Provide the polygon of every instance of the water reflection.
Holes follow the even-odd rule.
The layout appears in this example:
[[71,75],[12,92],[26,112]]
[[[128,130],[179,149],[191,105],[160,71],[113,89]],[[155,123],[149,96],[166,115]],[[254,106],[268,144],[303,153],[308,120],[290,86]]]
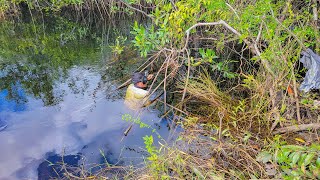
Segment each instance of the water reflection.
[[[17,87],[23,88],[26,93],[34,97],[42,100],[46,106],[56,104],[62,99],[63,93],[53,91],[55,85],[54,83],[57,79],[65,76],[68,69],[74,65],[78,65],[98,60],[97,56],[99,51],[96,39],[91,36],[86,35],[90,30],[83,30],[83,27],[77,24],[57,18],[60,22],[54,25],[46,26],[48,30],[43,30],[44,23],[29,23],[21,22],[17,23],[11,22],[2,22],[0,25],[0,31],[3,32],[0,37],[0,69],[0,90],[7,90],[7,99],[12,99],[18,102],[23,102],[27,100],[18,95]],[[68,43],[61,44],[61,41],[67,41],[68,38]]]
[[[25,106],[26,99],[25,94],[22,88],[20,87],[15,87],[14,90],[8,91],[7,89],[0,91],[0,112],[4,111],[8,111],[17,112],[24,111],[26,108],[26,104]],[[10,98],[12,97],[18,97],[16,98]],[[10,92],[11,94],[8,93]]]
[[[143,145],[142,137],[147,134],[151,134],[151,129],[142,129],[137,126],[132,129],[129,135],[121,142],[125,130],[130,124],[121,120],[122,114],[131,113],[123,104],[123,100],[110,101],[104,98],[104,92],[101,91],[96,94],[97,98],[92,97],[95,88],[101,79],[99,74],[81,67],[75,67],[69,71],[69,78],[55,87],[60,91],[64,91],[64,100],[54,106],[45,106],[41,100],[31,97],[27,97],[28,100],[23,111],[16,112],[12,111],[1,111],[0,116],[5,117],[8,123],[8,128],[0,133],[0,145],[2,148],[0,156],[0,179],[9,178],[31,178],[33,179],[38,176],[36,170],[45,157],[48,152],[60,153],[64,150],[66,154],[75,154],[79,153],[83,154],[85,164],[90,165],[101,163],[101,157],[100,150],[106,154],[112,155],[113,162],[122,161],[125,163],[133,163],[142,162],[142,155],[129,149],[141,149]],[[140,119],[153,126],[159,119],[156,113],[144,112]],[[82,94],[74,94],[69,87],[69,83],[71,79],[80,87],[86,87]],[[167,129],[163,128],[158,131],[166,138]]]
[[[119,99],[114,101],[106,98],[106,94],[115,94],[113,85],[101,79],[109,75],[102,73],[99,67],[101,51],[99,44],[99,38],[87,28],[75,23],[57,17],[52,21],[21,23],[4,22],[0,24],[0,31],[3,32],[0,37],[0,86],[0,119],[7,124],[7,128],[0,132],[0,179],[37,179],[37,167],[51,154],[60,154],[64,151],[66,155],[81,153],[85,158],[80,161],[88,166],[103,162],[101,152],[108,156],[109,163],[129,164],[142,162],[143,146],[142,137],[147,134],[152,134],[151,129],[144,129],[134,126],[127,137],[121,141],[124,132],[130,124],[121,120],[121,116],[126,113],[132,113],[123,106],[123,100]],[[156,113],[144,112],[140,119],[153,126],[159,119]],[[121,69],[115,72],[113,78],[117,75],[127,73],[119,71],[124,68],[128,72],[128,68],[123,61]],[[165,139],[168,133],[166,128],[160,128],[159,132]]]

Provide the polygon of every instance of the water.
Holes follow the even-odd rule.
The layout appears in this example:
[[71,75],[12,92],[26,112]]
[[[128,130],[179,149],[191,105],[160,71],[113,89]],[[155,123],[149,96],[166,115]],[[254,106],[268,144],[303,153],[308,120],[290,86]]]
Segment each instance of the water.
[[[107,82],[108,76],[101,68],[101,64],[105,63],[106,54],[97,47],[101,47],[101,42],[91,36],[81,37],[77,34],[69,34],[83,27],[76,24],[64,23],[54,24],[57,28],[44,31],[46,35],[40,35],[39,30],[35,36],[33,25],[39,29],[48,24],[43,24],[38,26],[31,23],[18,24],[4,23],[0,26],[4,33],[0,37],[2,41],[0,55],[0,120],[8,125],[0,134],[0,179],[38,179],[38,166],[46,159],[57,159],[57,154],[70,155],[82,154],[80,156],[68,156],[80,159],[78,163],[84,163],[87,168],[106,162],[113,164],[125,165],[142,163],[144,158],[147,154],[144,150],[142,137],[146,135],[158,136],[151,132],[154,127],[165,141],[170,137],[165,122],[158,118],[158,111],[151,112],[147,109],[143,110],[139,116],[142,121],[149,124],[152,128],[141,128],[137,125],[133,126],[127,137],[123,137],[123,133],[131,123],[122,120],[122,115],[127,114],[137,117],[137,112],[132,112],[124,106],[122,98],[109,98],[117,96],[118,92],[113,91],[118,84]],[[70,36],[62,41],[61,36]],[[101,154],[107,155],[105,160]]]

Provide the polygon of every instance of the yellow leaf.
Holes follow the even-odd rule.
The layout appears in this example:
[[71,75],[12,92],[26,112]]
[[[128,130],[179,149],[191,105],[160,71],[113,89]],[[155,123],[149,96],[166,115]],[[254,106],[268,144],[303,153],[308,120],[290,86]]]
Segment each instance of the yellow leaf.
[[304,140],[300,138],[295,138],[296,141],[303,143],[305,143],[305,140]]

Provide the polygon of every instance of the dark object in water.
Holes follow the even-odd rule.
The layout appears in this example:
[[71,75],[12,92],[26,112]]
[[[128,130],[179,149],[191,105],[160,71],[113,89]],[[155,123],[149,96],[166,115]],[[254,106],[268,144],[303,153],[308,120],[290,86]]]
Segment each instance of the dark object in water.
[[55,154],[51,155],[49,155],[49,157],[43,162],[39,165],[37,169],[38,173],[38,180],[41,180],[58,179],[56,178],[61,179],[65,176],[63,175],[65,172],[63,168],[62,170],[62,161],[68,167],[78,167],[78,161],[79,161],[81,157],[79,154],[75,155],[67,155],[62,157],[62,156]]
[[7,124],[3,121],[0,119],[0,131],[3,131],[7,126]]

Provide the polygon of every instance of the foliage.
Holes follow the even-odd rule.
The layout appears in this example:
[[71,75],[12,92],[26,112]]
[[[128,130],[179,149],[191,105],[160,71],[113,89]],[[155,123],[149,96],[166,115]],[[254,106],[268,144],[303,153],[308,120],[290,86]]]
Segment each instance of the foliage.
[[281,174],[284,179],[301,179],[299,178],[313,179],[320,178],[320,144],[313,144],[309,146],[292,145],[288,145],[284,142],[274,141],[270,148],[263,151],[257,156],[257,160],[266,163],[271,163],[276,164]]
[[[159,173],[165,170],[165,165],[159,162],[163,161],[163,157],[160,155],[161,151],[161,148],[156,147],[154,144],[154,140],[153,135],[147,136],[149,135],[147,135],[143,137],[143,138],[146,150],[149,153],[147,158],[148,162],[147,163],[148,166],[154,174],[152,174],[156,177],[157,177],[162,173]],[[131,122],[140,126],[140,128],[147,128],[152,129],[152,133],[155,133],[159,139],[161,139],[164,141],[160,135],[155,128],[153,128],[149,125],[141,121],[139,117],[134,118],[134,117],[129,114],[124,114],[121,119],[127,122]]]
[[126,42],[127,38],[122,36],[118,36],[116,39],[115,45],[111,46],[110,46],[112,50],[113,53],[115,53],[115,55],[119,55],[123,53],[121,52],[123,52],[125,47],[124,44]]
[[[188,84],[187,88],[187,92],[193,97],[197,98],[200,101],[196,103],[198,107],[200,107],[200,103],[204,103],[204,106],[206,106],[211,109],[205,110],[205,108],[203,114],[207,114],[209,116],[213,114],[217,114],[219,112],[225,113],[226,117],[227,115],[230,111],[230,105],[232,105],[232,102],[229,96],[220,90],[211,78],[208,72],[204,71],[206,72],[201,73],[199,77],[197,78],[190,79],[190,81]],[[196,108],[197,113],[202,113],[201,109]],[[190,111],[192,111],[193,107],[191,103],[190,106]]]
[[82,0],[50,0],[52,1],[44,0],[35,1],[23,0],[0,0],[0,12],[3,12],[9,10],[12,6],[16,6],[22,3],[23,3],[27,4],[29,8],[33,9],[37,8],[39,10],[43,10],[43,9],[47,11],[49,10],[53,10],[57,11],[61,9],[63,7],[71,5],[79,5],[84,3],[84,1]]
[[[160,4],[151,12],[152,20],[150,30],[141,25],[136,25],[133,33],[136,37],[135,45],[144,57],[148,54],[153,54],[161,52],[169,53],[164,59],[182,61],[188,71],[180,71],[186,78],[174,78],[182,82],[178,88],[178,92],[186,92],[187,97],[184,102],[177,102],[178,107],[184,107],[187,112],[195,114],[197,118],[187,118],[185,124],[187,128],[193,129],[200,121],[216,127],[217,120],[222,120],[222,126],[227,127],[234,136],[233,143],[242,142],[246,145],[252,143],[252,138],[269,136],[269,132],[279,124],[291,125],[303,118],[298,113],[302,109],[313,113],[312,123],[316,121],[319,112],[309,108],[304,104],[299,104],[299,97],[286,94],[288,87],[293,86],[297,90],[299,71],[297,64],[302,50],[310,48],[319,53],[320,35],[313,17],[312,6],[318,6],[310,1],[298,2],[282,0],[278,1],[264,0],[253,1],[195,0],[181,0],[173,2],[169,1],[155,2]],[[163,44],[157,44],[149,37],[151,33],[155,36],[160,29],[165,29],[169,43]],[[313,169],[309,162],[307,166],[293,166],[292,161],[286,161],[287,165],[294,170],[298,167],[302,172],[301,177],[309,177],[307,172],[312,173]],[[219,25],[213,26],[209,24],[188,29],[194,25],[201,22],[205,23],[216,22],[223,20],[232,28]],[[290,151],[287,157],[296,151],[290,150],[286,149],[279,149],[279,154],[283,151]],[[257,144],[263,144],[263,138],[256,138]],[[299,154],[310,153],[315,153],[306,149]],[[201,73],[202,67],[208,72],[205,76]],[[178,54],[172,58],[172,51]],[[234,79],[230,84],[226,79]],[[186,37],[187,30],[191,33]],[[298,157],[294,153],[291,157]],[[224,114],[222,119],[220,113]],[[218,75],[223,75],[224,79]],[[295,107],[292,102],[296,102]]]
[[[102,14],[99,8],[111,10],[105,12],[111,18],[113,13],[121,11],[130,14],[136,10],[143,14],[148,20],[144,24],[138,19],[132,28],[131,33],[134,37],[132,43],[137,49],[142,57],[151,57],[150,66],[158,71],[159,77],[167,78],[155,81],[155,86],[161,89],[161,84],[166,94],[175,94],[174,99],[170,101],[176,109],[169,110],[185,117],[180,113],[193,114],[185,120],[184,127],[192,132],[201,123],[206,128],[217,131],[223,131],[219,138],[202,129],[188,136],[188,142],[194,142],[189,149],[166,149],[162,154],[152,146],[153,140],[152,136],[145,137],[146,148],[150,154],[152,178],[167,178],[178,177],[182,179],[195,178],[203,179],[207,177],[244,179],[269,177],[262,171],[261,165],[250,157],[262,146],[269,145],[264,142],[278,125],[285,126],[294,125],[298,123],[317,123],[319,110],[311,105],[318,97],[299,95],[298,88],[303,72],[298,63],[302,49],[310,48],[316,52],[320,53],[320,32],[318,28],[315,11],[319,5],[315,1],[259,0],[254,1],[236,0],[227,1],[223,0],[127,0],[120,3],[114,1],[108,6],[90,6],[87,1],[53,1],[53,9],[57,10],[64,6],[73,4],[76,9],[82,6]],[[318,176],[318,145],[306,146],[287,145],[275,139],[270,148],[260,154],[259,160],[277,165],[284,178],[309,178]],[[126,51],[119,39],[112,48],[115,54],[124,54]],[[20,42],[23,47],[27,47],[36,53],[43,52],[43,49],[33,47],[33,43],[27,42]],[[3,10],[11,7],[12,3],[2,0],[0,4]],[[138,119],[127,116],[125,120],[134,122],[144,126]],[[73,36],[62,35],[63,42],[73,41]],[[228,25],[212,25],[213,22],[221,22],[220,19]],[[86,29],[81,29],[82,34],[87,36]],[[29,7],[36,7],[32,2]],[[23,1],[12,1],[16,4]],[[193,151],[193,147],[201,147]],[[197,23],[208,23],[202,25]],[[126,64],[122,63],[121,68]],[[219,140],[219,145],[215,144]]]
[[123,115],[122,116],[122,120],[123,120],[127,122],[132,122],[139,125],[141,129],[142,128],[151,128],[151,126],[147,124],[142,122],[139,117],[135,118],[133,117],[129,114],[125,114]]
[[[145,147],[149,155],[147,159],[148,159],[150,163],[147,163],[148,166],[152,172],[154,177],[158,177],[160,172],[164,170],[165,170],[165,168],[161,162],[162,161],[163,161],[162,156],[160,156],[160,149],[158,149],[153,145],[154,141],[153,142],[153,137],[152,135],[148,136],[147,135],[143,137],[144,143],[145,143]],[[163,177],[162,177],[161,179],[168,179]]]
[[142,57],[146,57],[148,53],[152,50],[158,49],[164,46],[166,46],[164,45],[170,41],[167,37],[167,33],[166,29],[161,28],[156,30],[155,29],[153,25],[148,29],[150,30],[146,30],[144,26],[140,25],[139,26],[137,22],[135,22],[132,33],[135,37],[136,38],[132,41],[134,45],[134,46],[138,47],[139,50]]

